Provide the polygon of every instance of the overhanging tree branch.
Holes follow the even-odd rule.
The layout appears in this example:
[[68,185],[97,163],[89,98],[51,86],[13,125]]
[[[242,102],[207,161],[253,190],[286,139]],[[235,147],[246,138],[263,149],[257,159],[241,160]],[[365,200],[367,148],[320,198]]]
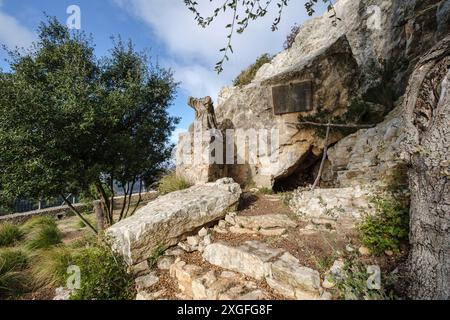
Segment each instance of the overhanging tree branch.
[[80,213],[64,195],[62,192],[61,195],[63,197],[64,201],[69,208],[74,213],[82,220],[85,225],[89,227],[97,236],[98,234],[98,232],[94,226]]

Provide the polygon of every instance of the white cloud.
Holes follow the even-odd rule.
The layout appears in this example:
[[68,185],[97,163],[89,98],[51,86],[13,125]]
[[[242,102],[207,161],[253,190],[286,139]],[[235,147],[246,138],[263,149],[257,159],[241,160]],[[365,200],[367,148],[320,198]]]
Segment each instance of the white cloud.
[[[203,29],[197,25],[192,14],[185,6],[182,0],[114,0],[116,4],[144,22],[151,28],[151,32],[165,44],[168,55],[164,64],[172,67],[178,80],[182,82],[182,88],[189,95],[200,96],[211,95],[215,98],[220,87],[230,84],[232,79],[243,69],[255,61],[255,58],[263,53],[268,52],[273,54],[281,51],[285,37],[294,23],[300,23],[308,17],[303,6],[304,1],[291,1],[277,32],[271,32],[270,27],[275,15],[270,15],[250,25],[243,35],[236,35],[233,39],[233,47],[235,54],[230,56],[231,60],[224,65],[225,72],[217,76],[214,70],[215,63],[222,57],[218,50],[226,45],[227,30],[225,26],[230,20],[230,16],[221,15],[210,27]],[[210,1],[203,0],[200,7],[203,14],[207,14],[212,11]],[[277,7],[272,7],[272,13],[276,12]]]
[[[19,47],[27,47],[31,44],[35,37],[35,34],[25,27],[26,26],[21,25],[19,21],[13,17],[1,11],[0,12],[0,43],[5,45],[9,48]],[[4,1],[0,0],[0,8],[2,5]]]

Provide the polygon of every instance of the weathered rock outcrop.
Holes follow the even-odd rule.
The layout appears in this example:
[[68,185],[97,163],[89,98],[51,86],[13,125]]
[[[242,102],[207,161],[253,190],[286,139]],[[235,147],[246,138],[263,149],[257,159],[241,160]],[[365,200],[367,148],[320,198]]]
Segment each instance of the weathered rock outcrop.
[[111,242],[113,249],[124,257],[128,264],[134,265],[152,256],[156,249],[164,249],[177,244],[181,240],[203,226],[224,217],[228,209],[232,208],[237,204],[241,194],[241,187],[230,179],[221,179],[214,183],[209,183],[192,187],[188,189],[171,193],[167,195],[160,197],[137,211],[135,215],[112,226],[106,231],[106,235]]
[[347,188],[319,189],[312,191],[297,190],[293,194],[289,204],[291,209],[299,216],[307,218],[321,218],[344,219],[357,220],[364,214],[372,214],[373,210],[369,202],[370,197],[372,193],[360,187],[351,187]]
[[400,113],[401,109],[398,107],[381,123],[374,128],[361,130],[356,133],[346,137],[340,141],[328,151],[328,158],[330,165],[326,167],[329,171],[324,173],[325,180],[333,181],[335,185],[342,187],[353,186],[363,184],[383,183],[388,184],[394,179],[399,179],[404,170],[403,166],[403,162],[400,157],[400,147],[401,135],[403,127]]
[[[238,88],[224,88],[220,94],[216,114],[219,127],[247,130],[279,130],[279,143],[272,153],[264,152],[258,154],[255,161],[227,166],[224,173],[240,183],[253,181],[258,186],[270,187],[291,176],[295,176],[302,180],[302,172],[312,171],[323,150],[324,140],[314,129],[299,129],[297,125],[299,115],[313,117],[325,114],[334,117],[339,117],[351,110],[366,108],[374,114],[374,119],[366,119],[366,122],[380,122],[386,114],[394,108],[397,99],[404,94],[408,78],[419,57],[450,31],[450,6],[447,1],[427,0],[386,1],[382,0],[341,0],[336,3],[336,13],[341,20],[334,27],[328,13],[303,24],[293,46],[277,55],[272,62],[262,67],[251,84]],[[347,140],[340,150],[335,149],[333,170],[337,170],[341,185],[351,184],[351,180],[370,180],[357,173],[369,161],[373,169],[370,175],[385,174],[392,165],[391,159],[381,159],[380,164],[373,156],[375,152],[369,152],[366,158],[360,158],[362,146],[352,139],[360,140],[380,137],[384,130],[391,140],[395,134],[394,130],[398,125],[398,120],[392,119],[385,127],[367,131]],[[312,110],[277,115],[274,111],[272,87],[282,85],[288,85],[301,81],[312,81]],[[347,144],[356,148],[353,155],[341,154]],[[332,144],[344,137],[335,131],[330,138]],[[256,136],[255,131],[249,131],[249,137]],[[277,154],[275,162],[272,154]]]

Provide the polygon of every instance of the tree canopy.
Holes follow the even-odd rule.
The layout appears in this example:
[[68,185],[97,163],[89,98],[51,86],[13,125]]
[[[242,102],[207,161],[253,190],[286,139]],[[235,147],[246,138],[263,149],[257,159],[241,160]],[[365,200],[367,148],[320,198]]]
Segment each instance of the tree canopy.
[[[124,189],[125,197],[131,194],[134,185],[143,181],[150,184],[169,158],[173,146],[169,144],[169,138],[178,119],[169,116],[167,110],[175,96],[177,85],[174,81],[171,71],[152,64],[144,53],[136,52],[131,42],[124,44],[120,38],[114,42],[109,57],[96,58],[91,38],[80,32],[71,32],[54,18],[50,18],[39,26],[39,39],[27,51],[9,50],[9,60],[11,72],[0,72],[0,189],[3,196],[26,197],[41,199],[75,193],[89,192],[94,185],[108,214],[107,219],[110,224],[114,223],[112,200],[114,193],[114,182]],[[124,217],[123,208],[120,217]]]

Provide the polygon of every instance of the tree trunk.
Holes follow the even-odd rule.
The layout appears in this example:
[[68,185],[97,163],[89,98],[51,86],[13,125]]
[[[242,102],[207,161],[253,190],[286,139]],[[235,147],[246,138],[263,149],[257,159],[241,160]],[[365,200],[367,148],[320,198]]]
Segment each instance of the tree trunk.
[[407,295],[414,299],[450,299],[450,168],[450,36],[443,40],[420,60],[411,77],[404,101],[405,139],[403,144],[406,158],[410,167],[409,172],[411,196],[411,210],[410,237],[411,249],[408,264],[409,272],[411,277]]
[[105,228],[105,215],[101,201],[97,201],[99,200],[93,202],[93,205],[96,218],[97,226],[97,230],[99,234],[102,234]]

